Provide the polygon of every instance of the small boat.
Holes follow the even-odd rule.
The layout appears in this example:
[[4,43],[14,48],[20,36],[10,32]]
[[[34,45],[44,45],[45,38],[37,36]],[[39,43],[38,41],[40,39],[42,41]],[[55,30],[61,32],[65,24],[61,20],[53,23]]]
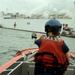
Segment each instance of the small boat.
[[[30,48],[30,49],[25,49],[25,50],[22,50],[16,53],[15,57],[10,60],[12,59],[0,67],[0,75],[34,75],[34,67],[35,67],[35,64],[33,60],[34,60],[34,54],[39,50],[38,48]],[[75,75],[75,63],[73,62],[75,58],[75,53],[69,52],[69,56],[74,57],[73,59],[73,61],[71,60],[71,64],[69,66],[66,72],[64,75]],[[71,58],[72,59],[72,58]]]
[[75,34],[69,34],[67,35],[62,33],[61,36],[69,37],[74,38],[75,38]]
[[[61,35],[62,36],[70,37],[75,38],[75,30],[72,28],[68,27],[67,23],[66,25],[63,26],[63,29]],[[64,28],[64,26],[65,26],[65,27]]]

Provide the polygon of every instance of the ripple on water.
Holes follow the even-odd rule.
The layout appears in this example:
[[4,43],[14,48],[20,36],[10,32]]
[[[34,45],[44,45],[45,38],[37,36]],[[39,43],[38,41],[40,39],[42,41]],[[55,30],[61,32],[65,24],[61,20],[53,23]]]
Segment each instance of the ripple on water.
[[[32,32],[19,31],[13,30],[4,29],[0,29],[0,65],[4,64],[6,62],[15,56],[16,52],[18,52],[18,51],[30,48],[37,47],[34,43],[34,39],[31,39]],[[75,42],[75,38],[61,37],[61,38],[65,40],[66,43],[69,47],[71,52],[72,50],[74,53],[75,48],[73,47],[75,47],[75,43],[73,42]]]

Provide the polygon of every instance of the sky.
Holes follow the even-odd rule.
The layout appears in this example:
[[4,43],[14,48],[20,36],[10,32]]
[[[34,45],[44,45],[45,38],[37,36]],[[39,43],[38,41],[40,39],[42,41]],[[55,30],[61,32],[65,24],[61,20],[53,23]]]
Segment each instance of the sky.
[[72,13],[73,11],[74,6],[74,2],[75,0],[0,0],[0,11],[10,12],[14,12],[27,13],[31,14],[32,13],[36,13],[43,12],[47,10],[56,10],[54,11],[60,10],[61,12],[66,11],[69,13]]

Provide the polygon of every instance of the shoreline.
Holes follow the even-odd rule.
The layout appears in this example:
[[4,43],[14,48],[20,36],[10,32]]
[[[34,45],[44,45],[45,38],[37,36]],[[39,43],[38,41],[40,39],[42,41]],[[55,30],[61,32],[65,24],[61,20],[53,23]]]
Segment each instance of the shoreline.
[[20,29],[14,28],[2,27],[4,29],[15,30],[19,31],[23,31],[30,32],[41,33],[45,34],[45,32],[42,32],[29,30]]

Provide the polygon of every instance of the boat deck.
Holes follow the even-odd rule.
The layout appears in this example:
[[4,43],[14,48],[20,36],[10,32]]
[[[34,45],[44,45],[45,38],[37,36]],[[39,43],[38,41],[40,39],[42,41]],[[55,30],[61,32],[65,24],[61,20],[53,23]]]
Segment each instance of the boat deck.
[[[22,58],[20,59],[4,71],[0,75],[34,75],[34,67],[35,67],[35,63],[34,62],[30,62],[31,61],[31,59],[26,61],[23,61],[24,58]],[[70,65],[64,75],[75,75],[75,65]],[[32,58],[33,59],[33,58]]]
[[[34,62],[17,62],[12,65],[11,67],[6,69],[4,72],[1,73],[0,75],[34,75],[34,68],[35,66],[34,65],[35,63]],[[68,70],[65,73],[64,75],[75,75],[75,65],[72,66],[69,66]],[[17,66],[16,65],[17,65]],[[16,66],[16,67],[15,66]]]

